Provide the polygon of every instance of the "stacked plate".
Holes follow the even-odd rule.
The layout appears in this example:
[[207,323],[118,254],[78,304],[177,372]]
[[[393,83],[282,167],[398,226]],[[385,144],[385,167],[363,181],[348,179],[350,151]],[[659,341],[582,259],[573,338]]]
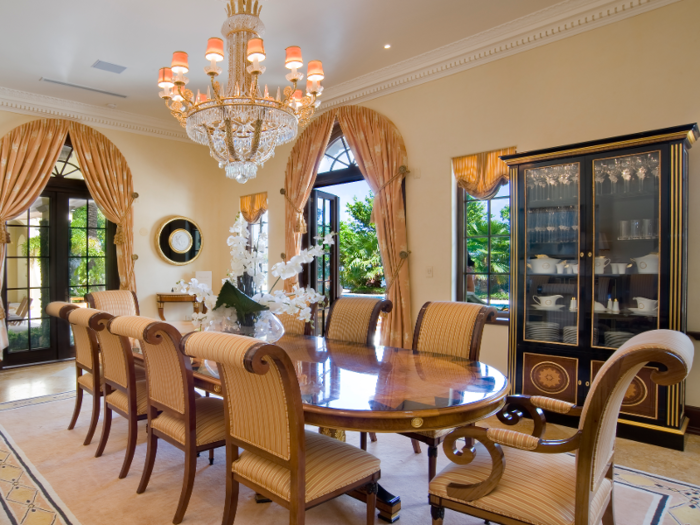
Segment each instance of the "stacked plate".
[[[563,327],[563,342],[570,344],[578,344],[577,337],[578,331],[578,327],[574,325]],[[593,344],[596,345],[598,341],[599,336],[599,332],[597,328],[595,328],[593,336]]]
[[541,341],[551,341],[556,342],[560,341],[559,332],[559,323],[551,322],[526,322],[526,339]]
[[629,332],[615,331],[608,331],[604,333],[605,343],[606,347],[618,348],[624,344],[628,340],[632,338],[635,334]]

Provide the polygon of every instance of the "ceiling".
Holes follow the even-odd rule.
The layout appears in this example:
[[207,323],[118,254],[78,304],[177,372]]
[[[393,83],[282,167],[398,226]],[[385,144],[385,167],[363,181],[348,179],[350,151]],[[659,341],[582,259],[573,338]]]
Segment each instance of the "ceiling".
[[[220,29],[226,17],[223,0],[121,0],[109,2],[102,0],[26,0],[2,3],[3,29],[0,33],[0,86],[108,108],[115,103],[118,110],[153,117],[168,118],[169,113],[159,99],[156,82],[158,68],[169,65],[173,50],[184,50],[190,54],[190,90],[206,89],[208,79],[202,69],[209,63],[203,57],[208,37],[220,36]],[[323,61],[326,77],[324,87],[332,87],[512,21],[556,4],[561,0],[301,0],[260,0],[263,6],[261,18],[266,27],[265,42],[267,71],[260,79],[274,91],[285,84],[284,49],[290,45],[301,45],[305,61],[319,59]],[[126,95],[122,98],[40,81],[41,77]],[[117,74],[92,68],[97,59],[127,67],[123,73]]]

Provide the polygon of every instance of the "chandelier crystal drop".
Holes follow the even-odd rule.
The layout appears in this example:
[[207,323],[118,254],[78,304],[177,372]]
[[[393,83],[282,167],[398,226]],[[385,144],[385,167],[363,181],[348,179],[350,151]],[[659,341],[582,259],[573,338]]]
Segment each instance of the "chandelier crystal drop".
[[[261,9],[258,0],[229,0],[226,10],[228,17],[221,30],[225,40],[210,37],[204,57],[211,63],[204,69],[211,80],[206,93],[198,92],[196,96],[186,86],[189,80],[185,75],[189,70],[187,52],[174,52],[171,67],[160,68],[158,83],[162,90],[159,94],[172,114],[186,130],[190,140],[209,147],[211,155],[225,171],[227,177],[243,183],[256,176],[258,168],[274,155],[275,148],[294,139],[299,129],[309,122],[320,102],[318,98],[322,92],[321,82],[324,78],[322,63],[314,60],[308,63],[306,94],[296,87],[305,76],[297,70],[303,66],[301,49],[295,45],[286,49],[285,67],[291,70],[286,77],[291,84],[272,96],[266,85],[261,89],[258,78],[267,69],[260,64],[266,57],[262,38],[265,28],[259,17]],[[223,72],[216,64],[224,60],[225,48],[228,53],[228,80],[225,90],[215,78]]]

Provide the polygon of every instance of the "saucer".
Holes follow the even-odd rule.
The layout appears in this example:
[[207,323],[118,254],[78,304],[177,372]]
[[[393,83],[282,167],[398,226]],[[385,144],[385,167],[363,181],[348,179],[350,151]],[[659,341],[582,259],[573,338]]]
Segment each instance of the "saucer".
[[646,309],[632,308],[630,306],[629,310],[635,315],[644,316],[654,317],[658,317],[658,308],[651,311]]
[[546,306],[534,304],[533,303],[532,307],[537,310],[552,311],[556,311],[560,310],[566,306],[564,304],[560,305]]

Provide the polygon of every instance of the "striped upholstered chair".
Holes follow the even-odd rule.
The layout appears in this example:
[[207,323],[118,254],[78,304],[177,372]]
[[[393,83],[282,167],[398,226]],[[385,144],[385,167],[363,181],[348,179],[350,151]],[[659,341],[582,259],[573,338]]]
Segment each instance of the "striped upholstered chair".
[[137,422],[147,418],[147,394],[146,381],[137,379],[131,342],[128,338],[115,335],[108,330],[109,323],[116,318],[107,312],[91,310],[94,314],[90,319],[90,327],[96,332],[102,357],[102,364],[104,387],[104,410],[102,436],[94,457],[100,457],[104,452],[110,433],[113,411],[127,419],[128,423],[128,439],[126,452],[119,478],[124,478],[128,473],[135,452],[137,437]]
[[[306,322],[293,315],[285,314],[276,314],[278,318],[284,326],[286,335],[313,335],[313,328],[311,322]],[[317,308],[317,304],[315,303],[311,305],[311,319],[315,319]]]
[[90,444],[98,422],[100,413],[101,379],[98,351],[98,346],[94,332],[89,327],[89,319],[96,311],[79,308],[77,305],[65,302],[50,302],[46,308],[47,314],[68,321],[72,329],[76,353],[75,363],[76,367],[76,401],[74,411],[68,429],[72,430],[75,426],[80,413],[84,391],[92,395],[92,413],[88,431],[83,444],[86,445]]
[[[514,425],[522,412],[529,412],[537,422],[532,436],[512,430],[464,427],[457,430],[444,441],[444,449],[453,462],[433,479],[429,487],[433,525],[442,525],[445,507],[498,523],[552,525],[590,525],[595,524],[614,525],[613,500],[613,457],[617,421],[624,396],[637,373],[650,362],[661,363],[668,370],[652,372],[652,380],[661,385],[673,385],[683,380],[691,369],[694,347],[689,338],[680,332],[657,330],[643,333],[630,339],[607,360],[595,377],[583,408],[561,401],[544,397],[511,396],[500,414],[500,420]],[[578,431],[568,439],[551,441],[541,438],[544,425],[542,409],[580,417]],[[477,439],[476,455],[464,450],[462,456],[454,453],[457,438]]]
[[[473,360],[479,359],[483,329],[487,319],[497,312],[494,308],[472,303],[456,302],[427,302],[423,306],[418,316],[413,339],[413,350],[449,356],[456,356]],[[414,451],[420,453],[419,441],[428,445],[429,468],[429,479],[435,477],[438,447],[446,435],[454,429],[443,429],[418,432],[403,433],[413,440]]]
[[[369,297],[340,297],[331,306],[326,326],[325,337],[328,339],[369,345],[373,345],[380,314],[383,312],[388,313],[393,309],[392,301]],[[366,451],[367,445],[367,433],[361,431],[361,448]],[[377,441],[376,433],[368,433],[372,442]]]
[[138,300],[134,292],[127,290],[110,290],[106,291],[99,291],[86,294],[85,298],[91,308],[103,311],[115,316],[136,316],[140,315]]
[[[240,482],[290,510],[290,524],[303,524],[306,510],[343,493],[362,487],[367,487],[367,524],[374,523],[377,482],[380,476],[380,463],[377,458],[357,448],[329,437],[305,430],[301,394],[291,360],[282,349],[245,337],[215,332],[194,332],[183,337],[182,346],[186,355],[217,362],[222,384],[226,415],[227,485],[223,524],[230,525],[234,523]],[[239,447],[244,450],[239,456]]]
[[181,335],[172,325],[143,317],[123,316],[111,320],[109,330],[114,334],[122,337],[139,339],[146,364],[148,395],[148,440],[146,462],[137,493],[141,494],[146,490],[153,470],[157,451],[157,440],[161,439],[185,452],[185,463],[183,484],[173,523],[177,524],[182,521],[192,493],[195,476],[197,455],[203,451],[210,451],[210,465],[213,461],[213,449],[225,446],[225,428],[224,407],[222,399],[195,395],[194,384],[190,359],[182,354],[179,347]]

